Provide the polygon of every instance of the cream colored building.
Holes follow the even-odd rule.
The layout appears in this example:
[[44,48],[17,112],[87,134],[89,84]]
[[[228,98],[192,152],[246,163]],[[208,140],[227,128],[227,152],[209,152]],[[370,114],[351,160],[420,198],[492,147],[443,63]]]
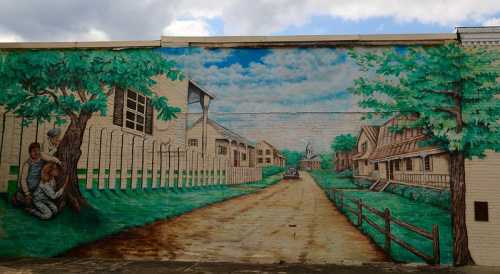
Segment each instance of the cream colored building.
[[[469,249],[476,264],[483,265],[500,266],[500,157],[500,153],[489,151],[484,159],[479,159],[467,160],[465,168],[466,186],[466,221],[468,232]],[[500,51],[500,27],[486,27],[458,28],[457,32],[460,38],[461,42],[464,46],[485,46]]]
[[399,116],[390,119],[380,127],[378,134],[376,149],[368,157],[369,161],[373,163],[373,167],[377,174],[374,174],[373,178],[378,179],[384,182],[393,182],[428,187],[432,187],[441,189],[445,188],[449,188],[448,155],[442,150],[433,146],[423,146],[419,143],[424,141],[425,137],[421,129],[415,129],[406,128],[400,132],[396,133],[389,129],[410,118]]
[[[114,95],[110,96],[108,102],[108,115],[104,116],[95,113],[88,123],[81,148],[82,153],[78,166],[79,170],[91,174],[98,169],[104,174],[93,176],[103,178],[107,170],[118,170],[123,174],[112,174],[110,179],[120,176],[127,177],[129,172],[134,173],[133,177],[137,177],[137,170],[147,169],[160,159],[160,150],[166,151],[170,147],[186,147],[187,112],[189,104],[199,103],[206,106],[204,117],[208,110],[208,102],[215,97],[190,80],[172,81],[163,76],[155,79],[158,83],[151,89],[158,95],[167,97],[171,105],[178,107],[182,110],[175,119],[168,121],[157,120],[157,116],[150,103],[149,99],[131,90],[116,90]],[[15,188],[20,171],[18,167],[28,158],[28,147],[31,142],[41,142],[42,148],[46,148],[48,144],[46,133],[49,129],[55,127],[55,123],[33,123],[28,127],[21,127],[22,118],[15,117],[7,113],[2,113],[0,147],[0,175],[0,193]],[[61,126],[64,132],[65,125]],[[150,157],[144,155],[155,155]]]
[[277,149],[271,144],[264,140],[260,140],[256,145],[256,152],[257,166],[260,167],[273,166],[286,167],[286,160],[279,150]]
[[[255,147],[253,143],[242,136],[226,128],[215,121],[208,118],[207,123],[207,142],[206,151],[208,155],[214,155],[223,157],[227,157],[230,162],[230,166],[237,167],[255,167]],[[201,139],[203,127],[202,118],[200,118],[190,126],[187,132],[187,144],[190,149],[200,148],[201,144]]]
[[377,145],[377,141],[379,128],[375,126],[362,126],[359,134],[358,135],[356,149],[352,157],[353,163],[353,173],[355,177],[378,177],[378,169],[375,164],[368,160],[370,155],[375,151]]

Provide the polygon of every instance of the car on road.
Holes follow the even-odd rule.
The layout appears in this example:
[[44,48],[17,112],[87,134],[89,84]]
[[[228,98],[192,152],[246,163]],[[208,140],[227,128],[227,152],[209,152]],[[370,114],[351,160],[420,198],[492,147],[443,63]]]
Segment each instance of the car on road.
[[300,177],[300,176],[299,172],[297,168],[288,168],[288,169],[285,173],[283,178],[286,179],[299,179]]

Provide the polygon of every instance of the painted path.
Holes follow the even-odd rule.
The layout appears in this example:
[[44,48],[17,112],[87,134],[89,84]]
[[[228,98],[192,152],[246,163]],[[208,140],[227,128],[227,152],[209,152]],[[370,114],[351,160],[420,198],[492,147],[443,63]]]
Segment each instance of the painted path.
[[308,173],[302,171],[300,180],[290,181],[284,180],[277,184],[254,194],[248,195],[200,209],[170,220],[161,221],[142,227],[129,230],[96,242],[72,250],[65,256],[161,260],[197,261],[212,262],[216,261],[254,263],[274,263],[282,261],[289,263],[325,263],[386,261],[384,254],[348,222],[346,218],[333,207],[330,202]]

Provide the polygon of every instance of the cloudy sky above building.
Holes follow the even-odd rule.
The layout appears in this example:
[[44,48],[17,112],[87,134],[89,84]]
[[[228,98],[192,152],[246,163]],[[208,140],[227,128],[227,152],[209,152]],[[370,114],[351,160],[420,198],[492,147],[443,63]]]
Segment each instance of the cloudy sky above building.
[[84,1],[50,0],[43,1],[33,0],[0,0],[0,42],[23,41],[73,41],[158,39],[160,35],[261,35],[308,34],[377,33],[453,32],[455,26],[472,25],[500,25],[500,5],[498,0],[358,0],[252,0],[183,0],[171,1],[155,0],[133,1],[90,0]]

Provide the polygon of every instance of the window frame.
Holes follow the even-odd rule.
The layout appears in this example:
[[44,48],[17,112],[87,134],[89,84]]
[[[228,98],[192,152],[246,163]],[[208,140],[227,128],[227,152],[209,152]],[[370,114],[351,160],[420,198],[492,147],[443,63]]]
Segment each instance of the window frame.
[[[123,110],[123,123],[122,128],[133,132],[137,132],[141,134],[146,134],[146,126],[148,122],[147,106],[148,97],[132,90],[126,90],[124,95]],[[129,106],[129,100],[135,104],[135,109]],[[142,123],[138,121],[138,117],[142,117]],[[129,112],[134,117],[132,118],[129,117]],[[142,113],[139,109],[140,106],[142,106]],[[131,94],[135,94],[135,98],[132,97]],[[144,98],[141,100],[144,102],[140,102],[140,98]],[[139,125],[143,129],[138,129]],[[131,123],[131,126],[128,124]]]
[[188,141],[188,146],[191,147],[198,147],[198,145],[199,143],[197,138],[189,138]]

